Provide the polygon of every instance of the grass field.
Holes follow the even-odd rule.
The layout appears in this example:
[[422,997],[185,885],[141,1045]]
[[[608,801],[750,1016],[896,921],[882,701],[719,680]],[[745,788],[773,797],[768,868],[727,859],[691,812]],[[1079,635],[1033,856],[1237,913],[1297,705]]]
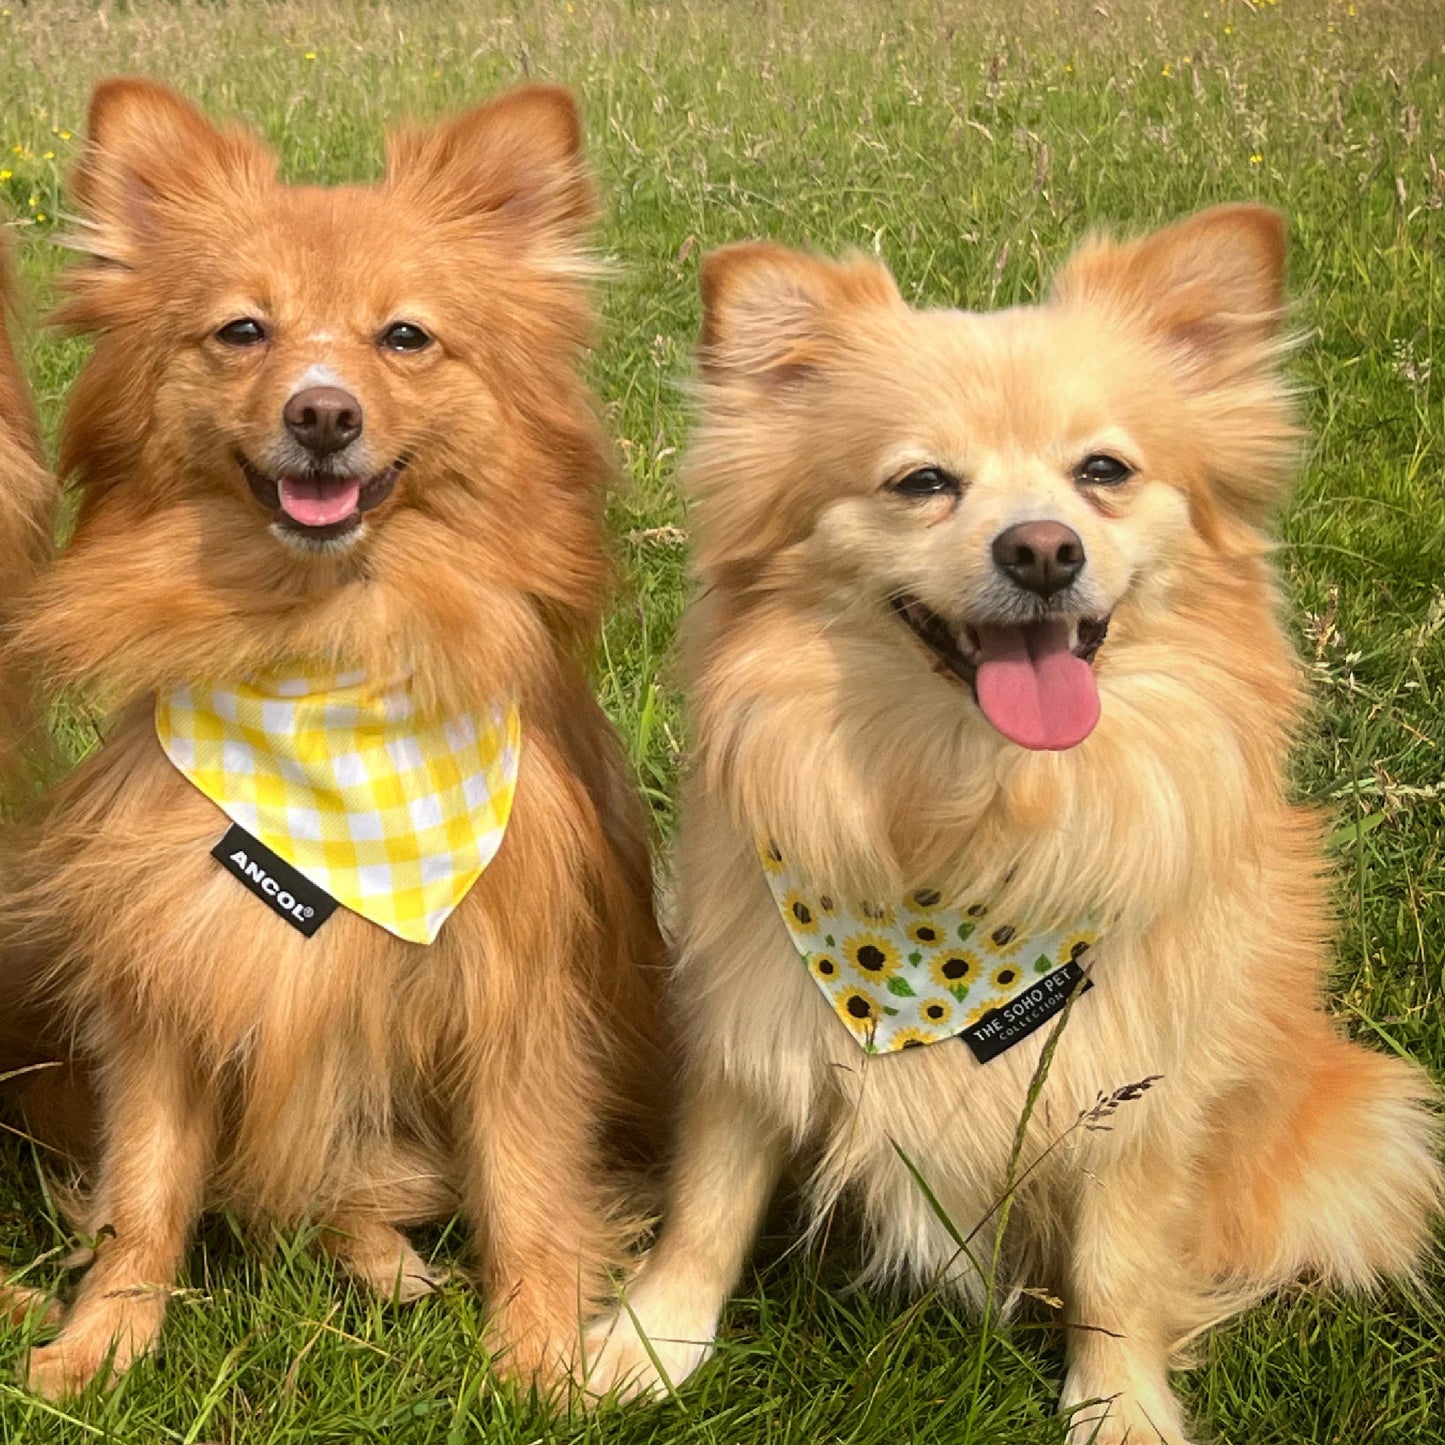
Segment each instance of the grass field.
[[[1334,1004],[1345,1028],[1379,1049],[1405,1051],[1445,1076],[1445,54],[1439,1],[983,3],[643,4],[255,4],[11,0],[0,12],[0,209],[15,219],[26,277],[40,303],[63,256],[51,241],[91,82],[116,70],[145,70],[264,131],[293,177],[331,181],[375,176],[386,121],[459,107],[527,74],[562,79],[579,90],[608,207],[600,241],[616,272],[598,296],[606,322],[594,375],[624,467],[613,516],[624,582],[606,632],[598,680],[666,834],[684,733],[669,645],[684,594],[686,516],[674,487],[701,252],[747,235],[880,251],[911,299],[981,308],[1030,299],[1080,233],[1099,224],[1141,229],[1215,200],[1258,197],[1289,211],[1296,323],[1307,339],[1294,366],[1314,442],[1279,547],[1318,701],[1297,759],[1297,791],[1334,809],[1341,941]],[[1057,1442],[1062,1339],[1047,1319],[989,1332],[937,1302],[904,1314],[893,1300],[843,1293],[852,1246],[837,1235],[821,1258],[768,1242],[729,1313],[720,1356],[674,1404],[561,1422],[491,1389],[479,1344],[482,1304],[461,1284],[405,1313],[365,1300],[296,1239],[261,1259],[221,1219],[206,1225],[155,1363],[139,1366],[116,1393],[52,1408],[12,1383],[23,1340],[0,1333],[0,1442],[267,1442],[775,1442]],[[1445,1277],[1435,1265],[1418,1293],[1347,1302],[1300,1293],[1257,1310],[1207,1340],[1183,1386],[1205,1433],[1233,1443],[1445,1441]],[[0,1142],[0,1262],[49,1256],[32,1277],[58,1284],[64,1235],[24,1145]],[[83,354],[77,344],[39,336],[30,366],[48,427]],[[459,1248],[449,1231],[431,1241],[449,1259]]]

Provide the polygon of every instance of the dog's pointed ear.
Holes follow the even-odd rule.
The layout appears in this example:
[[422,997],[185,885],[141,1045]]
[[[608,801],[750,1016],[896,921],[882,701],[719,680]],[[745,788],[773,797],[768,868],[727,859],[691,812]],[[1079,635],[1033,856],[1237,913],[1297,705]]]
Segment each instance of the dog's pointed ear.
[[121,77],[99,83],[92,94],[85,149],[72,180],[72,193],[86,222],[76,244],[102,262],[130,267],[137,246],[157,234],[166,207],[190,208],[218,191],[233,194],[249,181],[268,185],[275,177],[275,160],[261,143],[240,130],[219,131],[194,106],[164,86],[145,78]]
[[597,209],[593,188],[583,160],[581,122],[573,94],[558,84],[525,84],[430,130],[399,132],[389,139],[387,178],[393,189],[415,191],[424,196],[429,207],[454,218],[486,220],[506,229],[524,242],[579,241],[595,219]]
[[1167,341],[1206,382],[1222,368],[1233,371],[1242,361],[1272,359],[1284,319],[1286,228],[1280,212],[1253,203],[1215,206],[1134,242],[1090,241],[1072,257],[1055,283],[1052,297],[1060,304],[1100,305],[1141,324]]
[[704,259],[701,275],[703,314],[698,357],[705,376],[712,380],[740,377],[769,390],[801,381],[823,365],[835,340],[846,333],[841,316],[869,306],[892,307],[903,304],[891,276],[883,266],[858,254],[838,263],[769,243],[742,243],[715,250]]
[[1286,229],[1280,213],[1255,204],[1214,207],[1132,243],[1093,241],[1080,250],[1065,267],[1054,289],[1054,304],[1121,322],[1158,348],[1157,357],[1179,389],[1195,432],[1207,441],[1211,485],[1192,494],[1196,519],[1206,534],[1216,532],[1218,504],[1255,527],[1262,524],[1287,493],[1300,438],[1281,364],[1290,344],[1283,332]]

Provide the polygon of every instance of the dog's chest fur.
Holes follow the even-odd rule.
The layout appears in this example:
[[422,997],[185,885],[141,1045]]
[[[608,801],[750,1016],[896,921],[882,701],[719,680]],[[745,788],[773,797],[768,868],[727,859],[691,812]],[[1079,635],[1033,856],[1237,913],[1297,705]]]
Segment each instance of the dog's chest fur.
[[[719,872],[710,897],[729,900],[726,918],[702,918],[710,936],[688,940],[680,987],[685,1010],[704,949],[710,998],[693,1016],[702,1040],[817,1161],[811,1185],[815,1217],[822,1218],[846,1195],[861,1207],[873,1243],[872,1271],[925,1281],[944,1269],[969,1288],[952,1234],[968,1235],[1008,1188],[1010,1161],[1035,1077],[1043,1074],[1013,1178],[1026,1174],[1032,1207],[1019,1213],[1036,1233],[1057,1212],[1048,1204],[1079,1188],[1106,1154],[1140,1148],[1149,1135],[1186,1139],[1197,1134],[1199,1076],[1207,1076],[1247,1030],[1241,1003],[1217,982],[1245,959],[1224,960],[1207,916],[1221,901],[1207,896],[1194,908],[1153,916],[1143,928],[1126,914],[1116,917],[1092,953],[1092,989],[1077,999],[1065,1023],[1048,1022],[988,1064],[979,1064],[960,1037],[877,1056],[864,1052],[814,981],[778,914],[750,839],[717,815],[697,820],[688,846],[713,853]],[[1147,1080],[1149,1088],[1111,1107],[1111,1096]],[[1040,1063],[1056,1027],[1062,1030],[1046,1071]],[[932,1204],[914,1183],[915,1170],[935,1199]]]

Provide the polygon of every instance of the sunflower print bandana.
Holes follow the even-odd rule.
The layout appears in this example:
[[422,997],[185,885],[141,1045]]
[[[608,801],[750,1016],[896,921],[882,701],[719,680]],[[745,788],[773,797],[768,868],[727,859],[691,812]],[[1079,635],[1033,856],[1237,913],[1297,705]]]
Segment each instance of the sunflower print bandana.
[[898,902],[859,900],[810,885],[791,868],[774,841],[761,838],[757,848],[769,886],[791,938],[809,972],[854,1038],[869,1053],[883,1053],[949,1039],[979,1024],[993,1011],[1003,1009],[1064,966],[1087,964],[1086,954],[1100,935],[1094,919],[1075,927],[1030,931],[995,913],[986,900],[949,900],[932,888],[920,888]]
[[500,847],[513,803],[522,737],[516,704],[500,701],[484,715],[419,716],[405,680],[374,684],[362,674],[294,671],[236,684],[191,684],[156,698],[158,740],[171,762],[232,820],[345,907],[411,943],[429,944]]

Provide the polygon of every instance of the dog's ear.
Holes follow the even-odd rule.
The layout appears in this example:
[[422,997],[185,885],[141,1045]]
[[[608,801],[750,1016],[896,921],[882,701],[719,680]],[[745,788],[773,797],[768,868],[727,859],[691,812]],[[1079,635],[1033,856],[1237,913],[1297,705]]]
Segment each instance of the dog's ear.
[[1272,209],[1251,203],[1215,206],[1132,243],[1091,240],[1073,256],[1054,285],[1054,299],[1062,304],[1097,304],[1137,321],[1171,345],[1194,374],[1207,385],[1220,368],[1233,370],[1245,354],[1269,360],[1283,323],[1286,232],[1283,216]]
[[219,131],[196,108],[167,88],[146,78],[124,77],[101,82],[92,93],[85,150],[72,179],[72,193],[86,222],[75,244],[96,260],[128,269],[134,265],[136,249],[158,234],[167,208],[190,210],[219,194],[233,194],[249,181],[265,185],[275,178],[275,160],[262,144],[242,131]]
[[388,185],[417,194],[432,213],[460,219],[482,219],[506,230],[525,243],[580,240],[595,218],[597,209],[592,183],[583,162],[581,125],[576,102],[567,88],[550,84],[522,85],[431,130],[393,134],[388,144]]
[[823,365],[835,342],[847,335],[861,308],[902,305],[899,293],[886,268],[871,260],[857,255],[836,263],[769,243],[741,243],[713,251],[703,261],[701,276],[703,313],[699,352],[701,368],[710,380],[738,377],[770,390],[803,381]]
[[1283,332],[1286,229],[1280,213],[1255,204],[1214,207],[1132,243],[1090,242],[1069,261],[1054,288],[1054,304],[1117,320],[1158,350],[1158,363],[1177,387],[1190,429],[1207,446],[1207,485],[1190,491],[1196,525],[1208,536],[1218,536],[1219,507],[1257,528],[1287,495],[1300,440],[1282,367],[1290,342]]

